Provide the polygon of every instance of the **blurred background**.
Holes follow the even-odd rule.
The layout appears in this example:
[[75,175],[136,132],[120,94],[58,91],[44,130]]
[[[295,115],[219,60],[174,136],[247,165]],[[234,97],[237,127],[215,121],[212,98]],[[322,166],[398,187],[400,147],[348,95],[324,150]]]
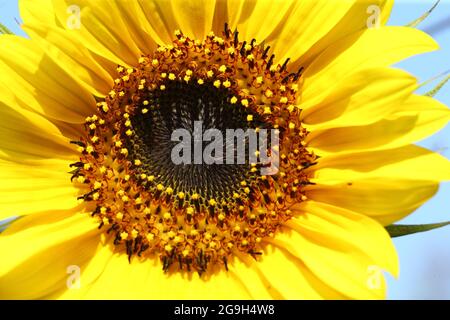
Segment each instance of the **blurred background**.
[[[388,277],[388,299],[450,299],[450,226],[424,233],[420,233],[394,239],[400,258],[401,272],[398,280]],[[443,73],[450,72],[450,0],[441,0],[438,7],[417,27],[433,36],[441,46],[441,50],[408,59],[397,66],[410,72],[423,82]],[[412,215],[399,223],[415,224],[437,222],[450,220],[450,183],[442,184],[437,195]],[[433,6],[436,0],[397,0],[394,6],[389,23],[391,25],[404,25],[416,19]],[[0,0],[0,22],[16,34],[24,35],[19,26],[20,20],[17,5],[17,0]],[[450,124],[434,136],[418,143],[422,146],[440,153],[450,159]],[[450,105],[450,82],[434,97],[445,104]],[[419,93],[425,93],[434,87],[440,81],[437,80],[420,89]]]

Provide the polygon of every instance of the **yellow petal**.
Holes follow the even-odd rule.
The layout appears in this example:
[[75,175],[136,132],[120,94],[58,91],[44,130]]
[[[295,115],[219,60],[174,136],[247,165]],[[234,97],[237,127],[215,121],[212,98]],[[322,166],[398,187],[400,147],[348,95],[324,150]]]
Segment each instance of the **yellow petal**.
[[104,97],[110,91],[113,86],[113,75],[109,74],[92,56],[82,43],[70,36],[70,34],[62,29],[48,26],[49,25],[33,23],[34,24],[26,24],[22,26],[23,30],[41,46],[45,51],[62,69],[71,71],[71,76],[79,82],[86,90],[99,97]]
[[[0,83],[14,94],[16,100],[26,106],[47,117],[71,123],[83,123],[86,116],[92,113],[95,107],[95,99],[72,78],[69,73],[64,70],[39,48],[38,44],[31,40],[15,36],[3,35],[0,39],[0,45],[2,49],[0,53]],[[13,105],[15,101],[10,101],[7,103]]]
[[[300,57],[310,50],[315,44],[333,30],[345,16],[349,12],[351,8],[357,5],[354,1],[305,0],[307,1],[293,1],[289,8],[289,14],[284,16],[282,21],[275,29],[265,41],[270,45],[278,60],[282,62],[289,58],[294,62]],[[249,20],[249,25],[256,29],[253,32],[259,37],[261,26],[260,19]],[[276,8],[271,8],[265,12],[270,20],[274,16],[284,14],[284,11],[278,12],[274,10]],[[269,1],[275,5],[277,1]],[[271,10],[278,14],[272,14]],[[284,3],[288,1],[278,1]],[[266,18],[262,23],[266,23]],[[260,16],[265,14],[259,13]],[[354,32],[358,30],[351,30]],[[255,37],[259,40],[261,38]]]
[[[14,161],[21,162],[32,159],[47,158],[59,158],[68,159],[72,158],[74,154],[73,149],[70,148],[68,139],[64,137],[56,126],[43,117],[33,112],[22,109],[14,104],[15,99],[10,92],[4,92],[0,89],[1,94],[0,102],[0,132],[2,139],[0,139],[0,159],[9,159]],[[9,106],[12,103],[12,108],[1,101],[4,99],[10,101]]]
[[336,85],[332,89],[327,96],[316,102],[305,101],[301,105],[304,110],[302,114],[303,120],[307,127],[312,132],[316,132],[323,129],[359,125],[372,123],[384,118],[407,99],[417,87],[415,78],[409,74],[401,70],[386,68],[377,68],[375,69],[367,69],[353,74]]
[[183,33],[192,38],[197,39],[204,39],[207,34],[212,30],[214,14],[215,10],[216,0],[199,0],[195,1],[173,0],[170,3],[173,13],[179,27]]
[[36,160],[27,164],[20,164],[12,162],[0,160],[0,193],[2,196],[0,200],[0,220],[14,216],[18,216],[53,210],[70,209],[75,208],[78,204],[76,198],[80,191],[71,184],[68,172],[68,162],[64,160]]
[[257,261],[247,255],[237,253],[240,259],[244,261],[248,267],[256,272],[269,291],[273,299],[320,299],[324,298],[318,290],[321,287],[315,287],[316,281],[312,278],[308,269],[303,265],[278,248],[268,245]]
[[368,150],[374,150],[389,149],[407,145],[414,142],[422,140],[440,129],[446,125],[450,119],[450,109],[438,101],[428,97],[412,95],[402,104],[395,106],[392,114],[381,120],[370,125],[354,126],[335,128],[313,131],[307,138],[308,145],[318,154],[322,156],[332,153],[349,153]]
[[419,141],[427,137],[441,129],[450,121],[450,109],[445,105],[433,98],[419,95],[412,95],[399,107],[389,119],[409,116],[413,115],[417,117],[414,128],[396,139],[389,144],[388,147],[393,147]]
[[394,26],[369,29],[350,35],[328,47],[304,72],[303,96],[302,97],[303,101],[307,101],[331,89],[338,82],[359,70],[378,67],[387,67],[410,56],[435,50],[439,47],[432,38],[419,30],[403,27],[392,27]]
[[317,185],[310,189],[307,193],[308,198],[315,201],[329,204],[363,214],[371,217],[384,225],[390,224],[401,219],[415,210],[434,195],[438,189],[438,183],[429,181],[425,181],[387,178],[381,179],[368,178],[330,185]]
[[[321,34],[320,32],[311,35],[315,41],[311,41],[312,47],[304,46],[301,41],[291,40],[290,42],[294,41],[293,47],[297,48],[299,53],[292,52],[292,62],[291,67],[295,70],[302,66],[306,68],[328,47],[334,43],[338,42],[347,36],[366,29],[379,22],[379,26],[384,26],[388,20],[394,1],[392,0],[379,0],[369,1],[364,0],[360,1],[326,1],[323,5],[328,5],[332,8],[337,8],[336,12],[331,13],[330,16],[322,20],[325,26],[331,26],[333,21],[335,23],[330,30],[326,30],[323,26],[315,26],[319,30],[328,32]],[[348,7],[349,3],[352,6],[344,12],[343,9]],[[304,41],[310,41],[307,39],[301,39]]]
[[24,217],[14,222],[10,228],[0,234],[0,253],[2,257],[2,263],[0,267],[0,297],[4,299],[38,299],[67,286],[69,276],[68,271],[71,266],[78,266],[82,268],[95,252],[99,242],[99,238],[95,220],[84,214],[62,213],[66,217],[54,221],[55,212]]
[[282,27],[288,19],[286,19],[286,15],[296,6],[297,1],[293,0],[279,1],[280,0],[274,1],[264,0],[260,1],[242,0],[232,0],[227,2],[228,10],[228,22],[232,31],[233,31],[237,28],[240,40],[251,41],[254,37],[258,43],[263,41],[278,28]]
[[409,145],[395,149],[357,153],[329,156],[321,158],[319,164],[314,169],[314,178],[312,181],[319,184],[327,184],[339,182],[351,182],[355,180],[367,178],[392,178],[407,179],[412,178],[418,180],[434,181],[436,182],[450,180],[450,161],[444,157],[436,153],[414,145]]
[[57,26],[57,23],[52,2],[52,0],[40,0],[39,2],[31,0],[19,0],[18,2],[20,12],[20,16],[22,20],[25,24],[34,23],[44,24],[50,26],[48,27],[53,27]]
[[244,279],[240,279],[241,275],[236,272],[228,272],[221,270],[216,273],[208,275],[203,275],[201,279],[197,273],[182,273],[177,272],[167,274],[163,272],[161,263],[156,258],[139,261],[133,258],[130,264],[126,255],[122,254],[116,254],[109,260],[105,269],[97,279],[85,290],[80,290],[78,296],[76,292],[66,292],[60,297],[73,297],[91,299],[201,299],[247,299],[251,298],[247,289],[243,285]]
[[[348,298],[357,299],[364,299],[385,298],[385,288],[382,270],[390,271],[393,275],[398,275],[398,261],[395,249],[389,236],[382,226],[370,218],[342,209],[327,205],[314,203],[310,201],[292,208],[299,216],[286,222],[287,229],[269,241],[281,248],[285,248],[297,259],[302,262],[325,283]],[[378,274],[373,274],[374,270],[378,271]],[[372,280],[371,276],[378,276]]]

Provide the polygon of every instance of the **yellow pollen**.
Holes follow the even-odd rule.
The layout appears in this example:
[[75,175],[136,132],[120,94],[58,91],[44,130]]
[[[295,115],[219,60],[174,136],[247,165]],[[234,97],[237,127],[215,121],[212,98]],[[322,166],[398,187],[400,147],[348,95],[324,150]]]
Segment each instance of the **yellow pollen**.
[[164,190],[164,186],[162,184],[158,184],[157,186],[157,190],[159,191],[163,191]]
[[94,189],[100,189],[102,187],[102,183],[98,181],[97,180],[94,184]]
[[283,97],[281,98],[280,99],[280,103],[285,104],[288,102],[288,98],[287,97]]
[[146,60],[144,57],[140,57],[138,61],[139,64],[143,64]]
[[109,225],[110,223],[108,218],[107,217],[103,217],[102,221],[104,224],[105,225]]
[[125,132],[127,136],[131,136],[133,133],[133,131],[129,129]]
[[116,71],[120,73],[124,71],[124,68],[120,66],[116,68]]
[[223,73],[225,73],[227,71],[227,67],[225,65],[221,65],[218,70]]
[[183,192],[179,192],[177,195],[178,198],[180,199],[184,199],[185,197],[185,193]]
[[226,88],[229,88],[231,86],[231,82],[228,80],[227,80],[223,82],[223,86]]
[[241,99],[241,103],[244,107],[248,107],[249,103],[247,99],[243,99],[242,101]]
[[197,193],[193,193],[195,194],[192,194],[191,198],[194,200],[198,200],[199,199],[199,195]]
[[201,85],[205,83],[204,82],[202,79],[199,79],[198,78],[197,83]]
[[134,161],[134,165],[139,166],[142,164],[141,160],[137,159]]
[[289,129],[293,130],[295,128],[295,124],[292,122],[290,122],[289,125]]
[[235,104],[238,100],[234,95],[230,100],[231,105],[232,104]]
[[88,152],[90,154],[94,152],[94,150],[93,146],[90,146],[90,145],[86,147],[86,152]]
[[153,241],[154,239],[154,234],[150,233],[146,235],[147,240],[149,241]]
[[251,122],[252,120],[253,122],[253,115],[247,115],[247,121]]
[[272,113],[271,108],[266,106],[265,108],[264,106],[264,114],[271,114]]
[[207,71],[207,76],[210,78],[214,76],[214,72],[212,70],[208,70],[210,71]]
[[160,88],[161,91],[163,91],[167,88],[166,87],[165,85],[161,85]]
[[153,59],[152,62],[152,66],[154,66],[155,67],[159,65],[159,61],[157,59]]
[[186,209],[186,213],[190,215],[193,215],[194,211],[195,210],[191,207],[189,207]]
[[169,80],[175,80],[176,78],[175,74],[171,73],[169,73],[169,77],[168,75]]
[[167,187],[169,188],[166,188],[166,193],[170,195],[173,194],[173,189],[171,187]]
[[143,115],[144,114],[148,113],[149,110],[147,108],[143,108],[141,111]]
[[86,178],[82,176],[78,176],[80,177],[77,177],[77,182],[82,183],[84,183],[86,180]]
[[214,81],[213,85],[217,88],[219,88],[221,85],[221,81],[219,80],[215,80],[217,81]]
[[263,77],[262,76],[258,76],[256,79],[256,83],[258,84],[262,84],[263,82]]
[[139,232],[137,230],[133,229],[131,233],[132,238],[135,239],[136,239],[139,234]]

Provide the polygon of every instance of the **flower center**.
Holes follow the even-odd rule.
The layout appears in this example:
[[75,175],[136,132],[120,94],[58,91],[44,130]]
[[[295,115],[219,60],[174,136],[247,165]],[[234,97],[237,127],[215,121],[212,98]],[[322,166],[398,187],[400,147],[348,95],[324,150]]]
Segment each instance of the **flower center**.
[[[171,270],[205,272],[211,266],[226,266],[235,254],[245,253],[257,258],[261,253],[264,238],[273,237],[284,222],[292,217],[291,205],[305,200],[304,186],[310,184],[306,168],[316,163],[316,156],[306,150],[304,140],[307,132],[300,122],[297,95],[300,73],[288,73],[287,62],[282,65],[274,65],[272,56],[268,56],[268,49],[251,42],[243,42],[226,27],[222,38],[210,33],[204,41],[188,39],[178,30],[172,44],[160,47],[151,55],[141,57],[136,68],[117,67],[118,76],[113,89],[106,98],[97,104],[98,112],[85,120],[86,136],[72,142],[78,146],[81,160],[73,164],[72,178],[79,187],[88,212],[99,219],[100,226],[110,235],[118,251],[126,253],[130,260],[134,255],[141,259],[155,257],[162,261],[164,271]],[[251,141],[257,141],[257,149],[252,148]]]
[[[189,82],[175,80],[166,82],[164,90],[157,89],[145,92],[143,99],[149,102],[151,111],[144,114],[140,112],[131,117],[131,127],[135,130],[128,140],[127,146],[132,159],[140,159],[141,165],[136,168],[137,173],[160,177],[159,181],[165,186],[170,186],[175,192],[192,193],[197,193],[201,195],[201,200],[209,199],[226,200],[232,197],[234,191],[238,191],[241,180],[250,181],[252,175],[248,161],[238,164],[234,161],[226,164],[227,150],[232,151],[235,159],[236,151],[235,140],[223,139],[231,129],[246,129],[266,126],[262,121],[257,121],[258,115],[240,105],[233,105],[229,102],[233,96],[231,90],[216,87],[210,83],[199,84],[195,81]],[[214,129],[222,141],[222,147],[213,154],[215,162],[206,164],[203,153],[209,142],[202,139],[204,133]],[[178,144],[171,136],[178,131],[187,135],[186,150],[182,150],[184,163],[174,163],[173,153]],[[254,120],[250,122],[246,118],[251,114]],[[200,145],[196,147],[196,137]],[[244,139],[238,143],[245,143]]]

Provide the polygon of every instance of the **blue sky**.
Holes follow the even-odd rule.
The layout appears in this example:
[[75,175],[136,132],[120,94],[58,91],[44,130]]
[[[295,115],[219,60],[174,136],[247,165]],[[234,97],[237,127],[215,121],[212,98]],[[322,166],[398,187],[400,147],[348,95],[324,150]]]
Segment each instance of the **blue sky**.
[[[390,299],[450,299],[450,227],[429,232],[394,239],[400,257],[401,269],[399,280],[388,278],[389,290],[388,295]],[[397,65],[399,67],[407,70],[416,76],[421,82],[425,81],[450,69],[450,0],[443,0],[435,11],[418,28],[431,34],[440,44],[442,50],[411,58]],[[437,195],[412,215],[406,218],[402,223],[425,223],[450,220],[450,183],[442,185]],[[397,1],[394,7],[389,24],[394,25],[404,25],[418,17],[433,5],[434,0],[426,0],[406,1]],[[0,21],[14,32],[23,35],[15,19],[20,20],[16,0],[0,0]],[[450,125],[433,136],[420,143],[420,145],[439,152],[450,159]],[[434,97],[450,106],[450,83]]]

